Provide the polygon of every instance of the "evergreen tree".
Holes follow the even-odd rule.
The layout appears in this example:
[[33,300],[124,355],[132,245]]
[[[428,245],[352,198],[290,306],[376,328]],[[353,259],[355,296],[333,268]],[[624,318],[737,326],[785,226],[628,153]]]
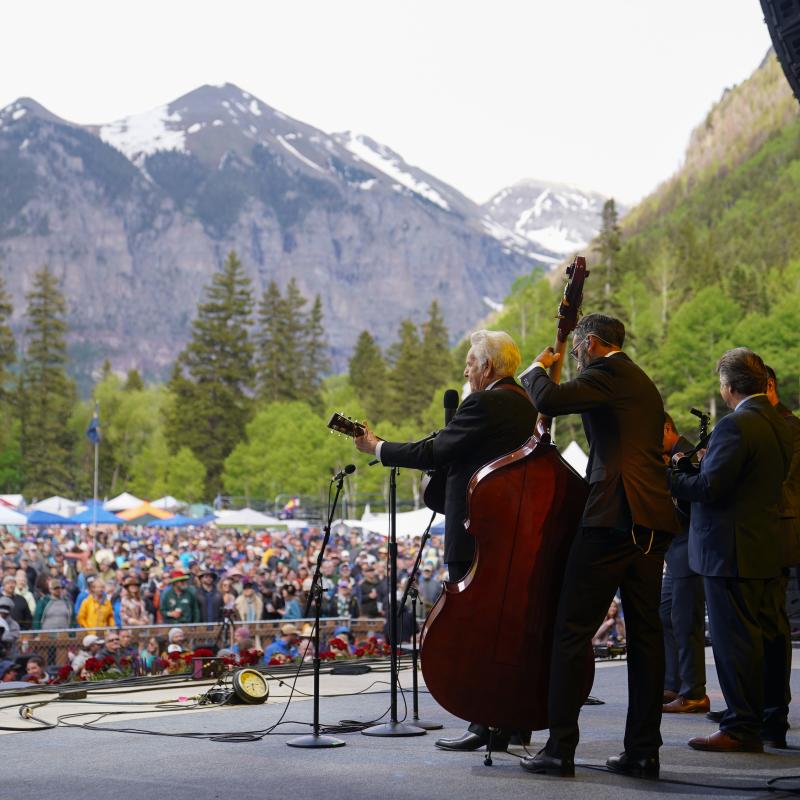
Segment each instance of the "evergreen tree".
[[597,238],[597,247],[605,274],[605,278],[603,294],[603,311],[610,314],[614,313],[614,304],[612,295],[615,285],[617,256],[621,248],[621,232],[618,222],[618,214],[614,198],[610,198],[604,203],[601,215],[601,228]]
[[26,350],[20,391],[22,463],[26,493],[29,498],[69,492],[72,486],[71,456],[74,439],[69,423],[76,396],[74,383],[67,375],[65,367],[67,360],[65,311],[65,302],[53,274],[45,267],[34,275],[33,289],[27,296]]
[[124,388],[125,391],[140,391],[144,390],[145,386],[144,382],[140,373],[137,369],[132,369],[127,372]]
[[389,348],[389,356],[392,366],[388,376],[387,389],[387,419],[397,425],[409,424],[417,422],[430,400],[430,391],[417,380],[421,361],[422,347],[417,328],[411,320],[405,320],[400,324],[399,339]]
[[220,481],[224,460],[245,434],[245,427],[253,411],[249,393],[254,382],[253,349],[249,334],[253,304],[250,289],[251,283],[233,251],[205,291],[192,327],[192,339],[177,360],[169,386],[173,398],[166,416],[165,432],[170,452],[175,453],[185,446],[194,453],[206,469],[206,490],[208,497],[212,497],[220,490]]
[[4,286],[2,276],[0,276],[0,492],[19,492],[21,488],[21,454],[19,444],[19,421],[16,416],[15,400],[16,396],[16,386],[12,387],[11,367],[16,360],[16,346],[9,322],[13,308]]
[[16,349],[14,337],[10,325],[10,319],[13,309],[10,299],[7,294],[2,276],[0,276],[0,408],[3,414],[7,413],[6,404],[11,398],[11,390],[9,385],[11,380],[10,368],[16,362]]
[[371,334],[365,330],[360,334],[349,363],[349,378],[367,412],[367,418],[373,426],[385,418],[387,411],[386,407],[387,391],[387,367],[381,351]]
[[284,393],[278,399],[290,401],[294,400],[308,401],[306,382],[307,378],[306,367],[305,340],[307,327],[306,316],[304,310],[307,300],[298,289],[295,279],[291,278],[286,288],[286,295],[282,305],[284,318],[283,326],[286,337],[283,343],[284,358],[289,366],[286,379],[280,388]]
[[445,385],[449,385],[454,379],[456,371],[454,359],[449,344],[448,332],[437,301],[435,299],[431,304],[427,321],[422,326],[421,357],[419,367],[418,378],[427,390],[429,399],[433,391]]
[[276,283],[272,281],[262,296],[258,313],[259,326],[256,336],[257,394],[260,402],[302,401],[318,409],[322,406],[320,389],[323,375],[330,369],[322,317],[322,304],[318,295],[309,313],[304,311],[307,300],[300,291],[294,278],[287,284],[285,297],[282,296]]
[[255,336],[257,389],[258,399],[263,402],[273,402],[287,398],[287,387],[291,385],[291,373],[294,367],[287,354],[291,348],[287,349],[286,344],[289,334],[286,304],[275,281],[271,281],[263,294],[258,307],[258,329]]
[[304,387],[312,407],[321,409],[321,388],[323,377],[331,368],[330,360],[328,356],[329,349],[324,328],[322,306],[320,296],[316,295],[313,305],[306,322],[304,334],[305,343],[304,350]]

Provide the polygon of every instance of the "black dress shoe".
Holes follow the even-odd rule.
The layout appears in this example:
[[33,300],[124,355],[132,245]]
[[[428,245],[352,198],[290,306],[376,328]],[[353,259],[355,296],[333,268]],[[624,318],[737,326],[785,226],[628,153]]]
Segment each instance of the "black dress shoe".
[[762,741],[764,746],[776,749],[787,749],[787,743],[785,733],[762,731]]
[[[437,748],[454,751],[468,752],[478,750],[487,745],[489,740],[488,735],[480,735],[472,732],[468,732],[461,736],[456,738],[439,738],[435,743]],[[500,733],[496,733],[493,742],[493,752],[502,752],[508,749],[508,737]]]
[[526,757],[520,760],[520,764],[522,768],[532,773],[541,774],[554,775],[564,777],[574,777],[574,759],[560,758],[547,754],[544,749],[534,756]]
[[721,721],[725,711],[709,711],[705,714],[706,718],[713,722],[718,723]]
[[644,758],[633,758],[624,752],[618,756],[607,758],[606,765],[609,771],[634,777],[643,778],[655,779],[659,777],[659,759],[655,756]]

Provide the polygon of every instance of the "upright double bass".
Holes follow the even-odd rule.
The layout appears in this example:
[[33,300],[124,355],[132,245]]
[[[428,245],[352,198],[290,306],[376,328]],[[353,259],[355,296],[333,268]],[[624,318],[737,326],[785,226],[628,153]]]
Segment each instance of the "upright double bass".
[[[534,435],[515,451],[491,461],[474,474],[469,485],[467,530],[476,539],[476,553],[469,573],[459,583],[445,583],[443,591],[429,614],[422,631],[421,662],[424,679],[431,694],[446,710],[465,720],[511,730],[536,730],[548,727],[547,706],[550,659],[556,610],[568,552],[579,524],[588,493],[587,483],[562,458],[550,438],[550,420],[540,415]],[[550,369],[550,378],[558,382],[569,335],[577,324],[586,272],[585,258],[578,256],[567,269],[568,279],[559,308],[555,350],[563,356]],[[591,688],[593,665],[591,650],[587,648],[586,696]]]

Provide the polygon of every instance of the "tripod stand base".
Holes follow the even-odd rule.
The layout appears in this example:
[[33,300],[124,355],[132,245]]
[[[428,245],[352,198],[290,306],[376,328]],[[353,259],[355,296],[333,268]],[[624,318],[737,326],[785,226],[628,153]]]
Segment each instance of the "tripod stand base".
[[416,727],[421,728],[425,730],[438,730],[443,728],[443,724],[438,722],[423,720],[415,719],[411,718],[410,724]]
[[346,742],[331,736],[323,735],[308,734],[303,736],[296,737],[287,741],[286,744],[291,747],[306,748],[331,748],[345,746]]
[[425,735],[428,732],[424,729],[415,725],[399,722],[389,722],[387,723],[373,726],[362,731],[362,735],[380,737],[404,737]]

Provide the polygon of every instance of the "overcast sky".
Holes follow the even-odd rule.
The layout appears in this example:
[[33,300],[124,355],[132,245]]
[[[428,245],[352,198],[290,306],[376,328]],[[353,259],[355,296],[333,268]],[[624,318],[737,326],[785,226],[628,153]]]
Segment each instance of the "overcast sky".
[[79,123],[106,122],[164,104],[202,84],[232,82],[281,111],[328,132],[348,129],[371,136],[481,203],[502,187],[527,177],[561,181],[611,194],[629,204],[643,197],[678,167],[690,132],[726,88],[742,81],[758,66],[770,43],[758,0],[403,0],[320,0],[308,1],[102,0],[5,2],[0,68],[0,107],[29,95],[60,116]]

